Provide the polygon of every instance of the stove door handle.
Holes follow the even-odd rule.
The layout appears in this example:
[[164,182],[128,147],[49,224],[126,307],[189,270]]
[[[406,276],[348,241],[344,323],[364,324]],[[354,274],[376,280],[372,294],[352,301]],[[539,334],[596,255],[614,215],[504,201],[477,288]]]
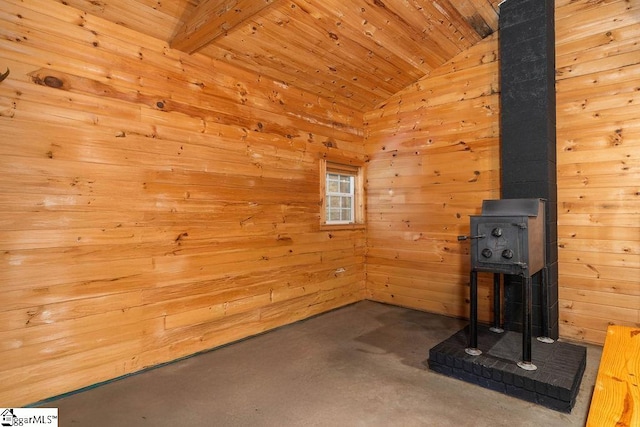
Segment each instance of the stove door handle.
[[481,239],[486,237],[486,235],[482,234],[481,235],[471,236],[461,235],[457,236],[457,240],[460,241],[462,241],[470,239]]

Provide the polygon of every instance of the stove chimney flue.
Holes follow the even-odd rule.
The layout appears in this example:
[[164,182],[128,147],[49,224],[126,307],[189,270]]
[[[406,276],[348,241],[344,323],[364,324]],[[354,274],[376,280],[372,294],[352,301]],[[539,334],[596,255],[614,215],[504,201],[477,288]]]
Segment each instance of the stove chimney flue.
[[[539,334],[558,338],[557,200],[555,102],[555,55],[554,0],[509,0],[501,4],[499,22],[501,129],[501,198],[506,199],[535,198],[545,199],[546,237],[546,263],[549,268],[548,299],[545,303],[550,321],[547,331],[541,331],[541,319],[536,316],[533,321],[535,331]],[[522,299],[519,277],[505,277],[505,329],[518,331],[522,329],[521,323]],[[534,294],[539,295],[540,277],[534,279]],[[541,301],[537,300],[533,303],[539,307]]]

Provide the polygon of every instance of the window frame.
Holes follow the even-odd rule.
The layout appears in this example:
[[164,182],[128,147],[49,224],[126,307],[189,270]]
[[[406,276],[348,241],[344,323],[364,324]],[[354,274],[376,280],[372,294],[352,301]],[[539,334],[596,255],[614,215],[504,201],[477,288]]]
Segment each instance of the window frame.
[[[364,178],[364,163],[342,159],[330,159],[324,158],[320,160],[320,195],[321,199],[320,206],[320,225],[321,229],[357,229],[365,227],[365,201]],[[327,183],[327,173],[336,173],[342,175],[353,176],[353,196],[352,207],[353,217],[351,222],[334,222],[328,221],[327,214],[327,206],[328,198],[326,182]]]

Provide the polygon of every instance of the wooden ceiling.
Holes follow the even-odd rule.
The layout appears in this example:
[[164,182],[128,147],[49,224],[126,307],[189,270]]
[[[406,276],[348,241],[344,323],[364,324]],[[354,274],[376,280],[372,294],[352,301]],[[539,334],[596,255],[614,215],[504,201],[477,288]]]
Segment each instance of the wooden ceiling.
[[428,74],[432,70],[497,30],[499,0],[164,0],[63,0],[65,4],[164,41],[173,48],[192,54],[200,54],[248,69],[260,75],[309,92],[360,111],[369,111],[394,94]]

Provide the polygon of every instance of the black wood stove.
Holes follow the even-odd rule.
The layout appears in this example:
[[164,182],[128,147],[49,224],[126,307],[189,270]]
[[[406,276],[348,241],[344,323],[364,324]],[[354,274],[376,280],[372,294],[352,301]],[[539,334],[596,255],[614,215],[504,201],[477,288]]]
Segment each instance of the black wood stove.
[[[470,236],[459,236],[458,240],[471,240],[470,250],[471,264],[470,291],[470,312],[469,343],[465,353],[476,356],[482,353],[477,344],[477,314],[478,303],[477,276],[478,272],[494,272],[494,289],[493,300],[494,312],[493,327],[489,329],[496,333],[502,333],[501,322],[500,274],[523,276],[522,360],[517,365],[526,370],[537,370],[531,358],[532,310],[532,276],[538,272],[542,274],[541,294],[542,310],[541,322],[543,332],[548,330],[548,311],[545,305],[547,298],[546,294],[547,274],[545,246],[545,200],[535,199],[508,199],[483,201],[481,215],[470,216]],[[540,342],[552,343],[553,339],[546,337],[537,337]]]

